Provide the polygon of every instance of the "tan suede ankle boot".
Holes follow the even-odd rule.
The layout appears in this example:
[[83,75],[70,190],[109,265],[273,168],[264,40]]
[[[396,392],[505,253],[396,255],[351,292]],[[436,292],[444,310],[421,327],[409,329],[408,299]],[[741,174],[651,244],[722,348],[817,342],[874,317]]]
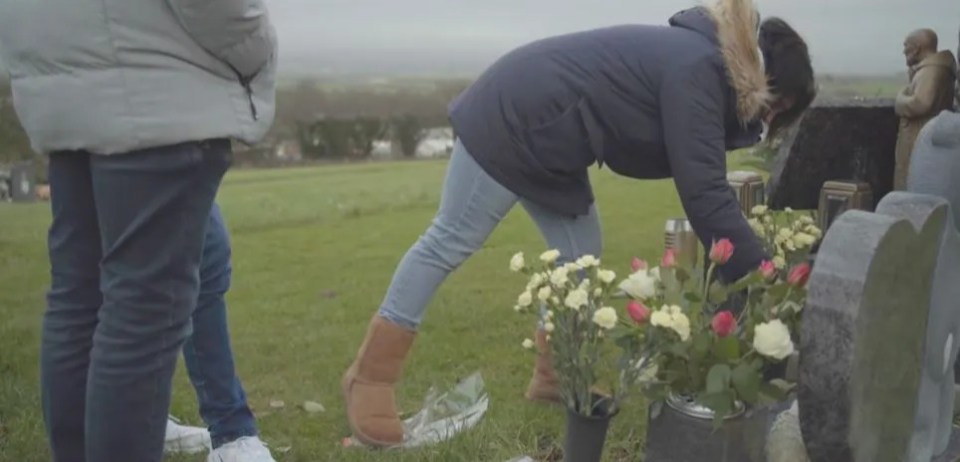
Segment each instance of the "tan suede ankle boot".
[[550,346],[547,340],[547,333],[539,329],[536,334],[536,345],[538,352],[535,363],[533,375],[525,395],[528,400],[559,404],[562,403],[563,399],[559,389],[559,383],[552,362],[552,358]]
[[402,374],[404,362],[414,340],[416,333],[388,321],[376,315],[370,322],[366,336],[354,362],[346,372],[342,380],[342,388],[345,398],[348,421],[355,438],[364,444],[380,448],[396,446],[403,442],[404,434],[402,423],[398,416],[393,387]]

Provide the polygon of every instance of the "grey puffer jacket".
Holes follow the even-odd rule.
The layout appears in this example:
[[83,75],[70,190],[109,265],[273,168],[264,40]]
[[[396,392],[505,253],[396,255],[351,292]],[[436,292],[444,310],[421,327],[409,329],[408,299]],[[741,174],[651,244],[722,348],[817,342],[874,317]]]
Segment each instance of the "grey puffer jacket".
[[277,42],[263,0],[48,0],[38,1],[0,0],[0,58],[9,72],[16,111],[36,151],[86,150],[98,154],[117,154],[145,148],[216,138],[230,138],[251,144],[261,140],[274,119]]

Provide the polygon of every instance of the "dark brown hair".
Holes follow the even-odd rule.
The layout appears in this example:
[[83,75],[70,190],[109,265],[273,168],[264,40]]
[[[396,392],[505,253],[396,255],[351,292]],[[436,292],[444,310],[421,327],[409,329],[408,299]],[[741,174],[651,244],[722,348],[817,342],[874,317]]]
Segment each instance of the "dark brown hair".
[[780,99],[792,100],[792,106],[775,115],[770,124],[767,139],[772,141],[799,119],[816,97],[817,91],[814,73],[806,43],[794,29],[785,21],[779,18],[773,17],[765,20],[760,24],[759,39],[759,46],[764,59],[765,69],[775,100]]

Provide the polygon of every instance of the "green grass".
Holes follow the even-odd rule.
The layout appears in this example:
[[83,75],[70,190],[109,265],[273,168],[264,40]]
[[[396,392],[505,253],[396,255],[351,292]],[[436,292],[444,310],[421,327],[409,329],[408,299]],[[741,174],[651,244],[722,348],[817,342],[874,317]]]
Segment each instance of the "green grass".
[[[348,434],[338,385],[341,374],[350,363],[400,257],[426,227],[437,206],[445,165],[443,161],[230,172],[218,197],[232,234],[235,271],[228,309],[237,364],[264,438],[273,448],[290,447],[289,451],[275,454],[278,461],[504,461],[524,453],[544,460],[562,444],[564,411],[526,403],[521,397],[530,375],[533,358],[519,346],[534,328],[510,309],[524,281],[505,269],[510,256],[516,251],[539,252],[545,248],[535,227],[520,207],[513,211],[482,249],[448,280],[434,298],[397,391],[403,410],[415,411],[430,385],[449,385],[477,369],[483,373],[491,398],[490,409],[478,428],[444,445],[404,453],[341,449],[338,442]],[[49,276],[44,240],[50,213],[46,204],[0,206],[0,461],[49,461],[38,399],[38,360],[39,326]],[[615,176],[606,169],[592,172],[604,228],[606,264],[624,272],[632,255],[659,255],[664,220],[682,213],[670,181],[635,181]],[[608,460],[638,460],[642,451],[645,416],[643,403],[635,399],[613,422],[607,453]],[[171,413],[199,425],[194,395],[181,367],[177,373]],[[306,399],[323,403],[327,412],[310,415],[296,407]],[[285,400],[284,409],[270,409],[270,400]],[[203,457],[171,459],[185,462],[202,461]]]

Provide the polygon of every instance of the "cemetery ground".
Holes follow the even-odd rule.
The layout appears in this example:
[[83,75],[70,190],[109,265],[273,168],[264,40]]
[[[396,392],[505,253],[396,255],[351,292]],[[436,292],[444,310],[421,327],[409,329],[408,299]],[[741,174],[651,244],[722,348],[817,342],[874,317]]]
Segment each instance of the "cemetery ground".
[[[518,250],[535,255],[546,249],[533,223],[518,206],[479,252],[448,280],[434,299],[397,391],[402,411],[417,411],[430,385],[448,386],[478,369],[483,374],[491,400],[489,410],[478,427],[443,445],[405,452],[375,452],[339,447],[348,432],[338,381],[357,350],[368,321],[378,305],[399,259],[428,224],[436,209],[446,162],[423,161],[273,170],[231,171],[218,196],[232,236],[234,264],[233,288],[228,296],[228,311],[237,366],[263,435],[278,461],[505,461],[525,453],[539,460],[560,460],[564,411],[527,402],[521,397],[531,374],[533,355],[520,347],[522,340],[532,336],[533,326],[510,309],[526,280],[506,270],[509,257]],[[0,206],[0,461],[49,461],[41,418],[38,388],[39,328],[49,274],[44,239],[49,220],[48,203]],[[591,171],[604,230],[606,264],[621,273],[628,270],[631,256],[660,257],[665,219],[683,215],[671,181],[635,181],[617,176],[605,169]],[[635,461],[642,452],[646,414],[643,401],[634,398],[614,420],[606,453],[607,461]],[[200,425],[194,393],[179,361],[171,412],[189,424]],[[731,155],[732,167],[760,169],[757,160],[738,153]],[[306,401],[320,402],[326,411],[310,414],[299,407]],[[168,458],[177,462],[203,461],[203,456]],[[270,406],[283,400],[284,407]]]

